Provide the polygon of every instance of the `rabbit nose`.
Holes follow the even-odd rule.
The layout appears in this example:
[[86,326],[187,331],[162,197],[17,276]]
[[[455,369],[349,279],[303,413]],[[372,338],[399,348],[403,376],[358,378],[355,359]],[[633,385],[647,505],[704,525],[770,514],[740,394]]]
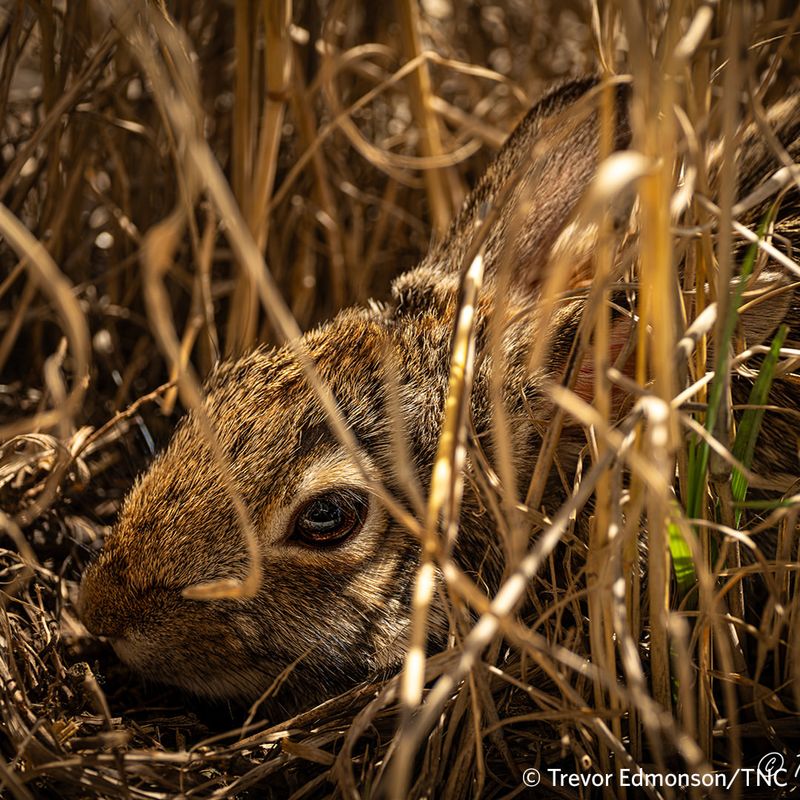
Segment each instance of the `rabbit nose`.
[[126,602],[126,593],[118,581],[99,565],[95,564],[89,567],[82,579],[79,592],[78,605],[79,617],[88,630],[94,635],[121,639],[130,623],[130,604]]

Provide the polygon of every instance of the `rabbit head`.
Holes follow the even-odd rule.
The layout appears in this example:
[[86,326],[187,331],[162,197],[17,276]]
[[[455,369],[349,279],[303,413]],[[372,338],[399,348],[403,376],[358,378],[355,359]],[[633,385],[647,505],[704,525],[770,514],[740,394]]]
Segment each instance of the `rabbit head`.
[[[81,617],[92,632],[110,637],[119,656],[147,677],[209,696],[250,700],[278,683],[286,703],[307,705],[371,675],[396,669],[405,653],[413,581],[420,556],[420,543],[386,512],[328,426],[322,407],[290,349],[260,350],[217,367],[206,383],[204,407],[257,533],[263,577],[257,594],[249,599],[195,600],[183,596],[187,587],[216,579],[245,577],[249,562],[233,507],[194,412],[187,413],[169,445],[133,487],[101,554],[85,573],[80,592]],[[462,263],[470,248],[480,210],[498,201],[501,186],[516,181],[485,241],[487,280],[477,311],[478,366],[472,393],[472,420],[477,438],[489,450],[491,356],[485,345],[487,323],[496,308],[508,319],[503,340],[505,402],[519,475],[529,475],[550,410],[540,387],[545,377],[558,377],[566,357],[554,358],[535,375],[527,371],[526,353],[544,323],[558,326],[557,352],[567,352],[580,315],[575,303],[564,305],[552,321],[531,323],[540,273],[597,167],[598,114],[591,108],[569,133],[542,147],[559,127],[552,122],[596,84],[592,79],[562,85],[534,107],[491,165],[447,235],[417,268],[396,280],[390,303],[345,310],[329,323],[304,335],[303,346],[332,393],[370,471],[402,502],[408,499],[393,446],[387,370],[400,408],[413,471],[421,486],[428,485],[442,422]],[[503,566],[493,520],[469,485],[462,506],[456,557],[488,585],[496,585]],[[496,268],[512,229],[517,242],[511,254],[515,277],[498,298]],[[441,643],[449,626],[443,604],[435,604],[431,620],[431,644]],[[628,137],[624,108],[625,90],[620,90],[616,147],[624,147]],[[525,201],[521,225],[514,229],[514,210]]]

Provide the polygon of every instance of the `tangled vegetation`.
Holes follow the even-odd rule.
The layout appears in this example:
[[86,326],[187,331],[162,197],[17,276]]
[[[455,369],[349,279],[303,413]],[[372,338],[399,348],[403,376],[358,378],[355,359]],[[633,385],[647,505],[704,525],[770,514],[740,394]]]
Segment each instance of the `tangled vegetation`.
[[[790,1],[651,2],[398,0],[390,4],[312,1],[111,3],[19,0],[0,9],[0,785],[9,797],[368,797],[379,790],[417,797],[512,797],[522,791],[525,768],[608,774],[623,768],[732,773],[768,752],[783,753],[793,773],[800,750],[800,595],[797,580],[798,470],[759,476],[759,465],[797,454],[797,439],[762,436],[773,418],[797,420],[791,392],[770,393],[772,383],[797,384],[798,332],[766,324],[767,341],[749,344],[735,321],[748,305],[775,314],[757,278],[776,263],[796,277],[797,173],[791,145],[772,136],[771,110],[793,90],[800,68],[800,13]],[[198,701],[141,681],[81,625],[74,605],[81,573],[100,547],[127,490],[163,444],[216,360],[283,339],[288,319],[304,331],[348,305],[386,296],[391,278],[414,265],[444,231],[479,174],[536,97],[559,79],[592,72],[632,83],[632,150],[643,160],[620,165],[639,192],[630,222],[615,227],[602,212],[619,186],[597,180],[592,280],[554,272],[542,290],[543,308],[597,287],[581,323],[581,348],[608,364],[610,308],[619,292],[635,322],[636,370],[628,376],[608,367],[592,406],[579,402],[569,386],[552,388],[556,413],[524,496],[509,505],[500,484],[510,467],[483,461],[462,420],[471,479],[496,496],[496,514],[528,513],[532,547],[505,574],[527,576],[525,614],[445,579],[456,624],[449,648],[426,659],[422,705],[411,709],[399,676],[380,678],[288,719]],[[562,510],[540,512],[555,445],[567,416],[585,431],[577,475],[561,475],[570,497]],[[737,148],[747,127],[762,138],[769,165],[760,184],[737,195]],[[742,378],[754,385],[746,403],[735,403],[728,386]],[[539,795],[565,796],[543,779]],[[476,634],[478,618],[490,622],[490,636]]]

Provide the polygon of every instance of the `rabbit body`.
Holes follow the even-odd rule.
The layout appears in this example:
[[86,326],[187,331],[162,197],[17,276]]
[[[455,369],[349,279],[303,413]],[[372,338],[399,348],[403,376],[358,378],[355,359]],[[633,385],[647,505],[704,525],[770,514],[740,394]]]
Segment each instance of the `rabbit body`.
[[[281,703],[308,705],[372,675],[395,671],[405,655],[413,584],[421,546],[369,493],[362,477],[329,427],[321,405],[290,348],[263,349],[218,365],[206,383],[204,407],[258,535],[263,577],[258,593],[250,599],[191,600],[181,594],[189,585],[247,575],[248,558],[234,510],[194,412],[186,414],[169,445],[133,487],[101,554],[84,575],[80,598],[81,615],[90,631],[110,637],[120,657],[150,678],[212,697],[251,700],[279,680]],[[479,216],[495,202],[509,179],[518,183],[506,198],[485,242],[486,282],[476,312],[476,372],[470,400],[475,439],[492,459],[490,383],[494,354],[487,344],[487,325],[498,308],[507,322],[502,338],[503,396],[519,491],[524,492],[552,409],[543,385],[560,378],[578,328],[583,300],[564,302],[549,320],[536,322],[537,286],[549,255],[597,168],[598,113],[589,113],[553,147],[534,150],[553,130],[549,123],[586,94],[597,82],[590,78],[555,89],[531,110],[490,166],[449,231],[417,268],[396,279],[390,303],[349,309],[304,336],[304,347],[332,392],[365,461],[384,486],[404,503],[408,499],[392,441],[387,372],[391,371],[416,480],[427,487],[441,430],[461,270],[472,246]],[[503,552],[494,520],[471,481],[466,481],[455,558],[491,589],[496,589],[503,571]],[[527,366],[530,348],[546,323],[553,330],[552,357],[532,374]],[[781,454],[781,470],[796,472],[796,454],[786,452],[786,431],[774,427],[764,435]],[[499,298],[497,272],[510,236],[516,273]],[[628,147],[627,89],[618,89],[617,149]],[[431,615],[431,645],[442,644],[449,624],[437,597]],[[586,441],[578,427],[566,431],[560,452],[568,462]],[[765,154],[752,165],[753,180],[765,177],[779,167]],[[544,505],[555,511],[565,494],[556,474]],[[334,541],[313,539],[353,520],[353,533]],[[521,228],[515,209],[527,202]],[[307,538],[297,537],[298,519]]]

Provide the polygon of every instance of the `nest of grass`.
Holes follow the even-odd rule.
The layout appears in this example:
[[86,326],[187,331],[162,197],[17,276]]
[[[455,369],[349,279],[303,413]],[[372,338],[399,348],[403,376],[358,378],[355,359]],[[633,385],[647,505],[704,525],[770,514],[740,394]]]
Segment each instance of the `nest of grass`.
[[[140,681],[80,625],[75,609],[78,581],[111,526],[128,487],[167,440],[182,410],[175,380],[284,333],[247,264],[246,237],[256,246],[301,330],[349,304],[385,296],[392,277],[415,264],[446,227],[475,178],[535,97],[556,79],[602,69],[633,76],[648,113],[635,124],[637,148],[663,157],[655,181],[641,188],[639,214],[645,221],[625,284],[630,292],[668,286],[683,259],[684,319],[668,336],[653,306],[648,320],[665,353],[701,314],[709,276],[740,252],[728,233],[735,197],[719,197],[717,213],[703,205],[704,157],[711,143],[781,97],[798,73],[798,14],[791,3],[644,4],[642,17],[631,4],[397,2],[393,4],[237,3],[95,4],[66,0],[58,4],[20,2],[0,12],[0,203],[0,524],[0,787],[11,797],[370,797],[377,787],[417,797],[516,796],[526,767],[588,774],[630,767],[731,770],[768,751],[800,753],[795,503],[793,487],[776,487],[766,504],[734,517],[726,480],[691,467],[688,438],[655,466],[667,476],[660,494],[637,474],[636,462],[603,462],[604,448],[628,449],[630,442],[591,440],[581,464],[594,483],[566,476],[575,493],[564,513],[567,546],[546,552],[529,584],[526,618],[505,612],[482,647],[460,629],[448,649],[427,659],[424,680],[437,701],[428,715],[410,715],[398,676],[360,687],[290,719],[265,719],[260,712],[204,703]],[[571,536],[585,504],[580,486],[594,496],[594,529],[624,528],[627,565],[621,595],[600,580],[602,541]],[[670,532],[659,557],[635,555],[642,530]],[[647,394],[661,391],[658,361],[653,357],[637,378]],[[737,540],[707,530],[748,532],[757,556],[741,559]],[[747,607],[736,586],[766,583],[759,608]],[[594,436],[611,417],[601,401],[598,419],[573,409]],[[651,427],[630,425],[634,448],[652,448]],[[709,398],[698,389],[690,413],[706,426]],[[184,221],[176,235],[154,239],[162,224],[178,212]],[[706,351],[700,345],[684,385],[705,372]],[[676,220],[662,210],[680,192],[689,193]],[[758,529],[776,530],[777,543],[760,553]],[[673,487],[698,505],[672,511]],[[681,125],[658,124],[673,103]],[[532,483],[527,498],[538,509],[543,489]],[[540,795],[573,796],[543,783]],[[731,100],[741,92],[754,102],[745,109]],[[487,612],[485,598],[472,598],[476,614]]]

